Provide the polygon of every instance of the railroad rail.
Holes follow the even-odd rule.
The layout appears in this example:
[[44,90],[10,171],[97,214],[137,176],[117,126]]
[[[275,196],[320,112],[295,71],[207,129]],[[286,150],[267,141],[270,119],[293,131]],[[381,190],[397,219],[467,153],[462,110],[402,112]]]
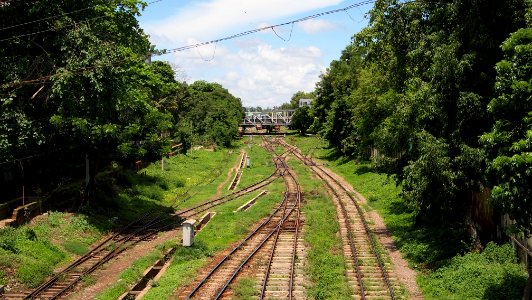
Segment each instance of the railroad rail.
[[[203,276],[180,293],[180,299],[189,299],[193,298],[204,299],[217,299],[229,297],[232,293],[230,286],[242,272],[245,266],[250,264],[253,259],[268,256],[268,263],[262,280],[261,299],[268,297],[276,297],[276,295],[283,294],[283,298],[293,298],[294,290],[294,279],[300,221],[301,189],[293,173],[289,170],[284,157],[277,156],[273,159],[285,183],[286,189],[283,200],[274,211]],[[285,275],[288,274],[288,278],[281,280],[287,283],[281,286],[278,281],[273,281],[271,275],[274,270],[278,270],[278,266],[274,266],[280,259],[284,259],[278,245],[282,240],[286,240],[284,234],[293,232],[291,245],[290,260],[288,264],[288,270],[284,270]]]
[[136,243],[148,239],[158,232],[174,225],[176,221],[174,218],[157,213],[149,212],[142,217],[130,223],[117,233],[109,237],[96,246],[88,253],[79,258],[63,270],[53,276],[47,281],[29,293],[18,293],[14,294],[6,293],[3,298],[8,299],[57,299],[65,295],[66,292],[86,276],[108,261]]
[[109,237],[93,248],[86,254],[79,258],[64,269],[51,277],[48,281],[44,283],[29,293],[7,293],[2,296],[6,299],[57,299],[63,296],[85,276],[91,273],[111,259],[115,257],[127,249],[139,242],[150,238],[157,233],[170,227],[179,225],[183,219],[192,217],[209,209],[240,197],[244,195],[268,185],[280,175],[280,168],[284,167],[283,162],[278,159],[273,159],[276,163],[276,170],[268,177],[245,188],[222,197],[202,203],[191,208],[180,211],[170,216],[150,211],[140,218],[132,222],[116,233]]
[[271,175],[266,178],[251,185],[229,194],[212,200],[206,201],[193,207],[184,209],[175,213],[185,219],[201,213],[206,211],[211,208],[225,203],[243,196],[244,195],[260,189],[269,184],[279,177],[282,173],[283,162],[278,158],[274,158],[276,169]]
[[350,258],[348,266],[350,269],[348,272],[349,277],[355,277],[356,280],[352,280],[361,299],[377,297],[381,298],[386,297],[391,299],[395,299],[395,293],[384,262],[377,249],[377,246],[372,236],[372,232],[367,222],[363,211],[357,201],[349,192],[342,183],[321,166],[319,166],[313,161],[305,156],[295,147],[290,145],[283,140],[278,139],[274,142],[290,150],[293,155],[311,168],[313,172],[325,182],[332,193],[337,204],[337,213],[340,224],[340,231],[344,245],[343,249],[345,257]]

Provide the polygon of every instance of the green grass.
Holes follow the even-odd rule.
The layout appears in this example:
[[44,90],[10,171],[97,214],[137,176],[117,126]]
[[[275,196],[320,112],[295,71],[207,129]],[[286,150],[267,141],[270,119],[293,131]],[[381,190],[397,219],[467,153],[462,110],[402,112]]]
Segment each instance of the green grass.
[[420,277],[419,282],[424,291],[425,299],[507,299],[513,299],[517,300],[522,299],[523,289],[526,284],[527,279],[526,274],[521,266],[516,263],[516,259],[514,251],[510,244],[498,246],[490,242],[482,253],[469,253],[462,256],[457,256],[452,259],[450,263],[426,275]]
[[95,226],[88,223],[84,216],[78,216],[70,214],[56,212],[52,212],[47,215],[35,219],[33,223],[15,228],[8,227],[0,230],[0,269],[10,270],[9,272],[3,271],[4,282],[10,277],[29,287],[37,286],[52,274],[53,269],[59,264],[66,264],[70,258],[70,254],[82,254],[86,252],[89,245],[101,237],[101,233]]
[[[232,243],[243,238],[251,227],[259,220],[268,215],[272,208],[281,200],[285,185],[278,179],[266,188],[269,192],[247,211],[234,213],[237,208],[255,196],[253,193],[212,209],[218,213],[196,237],[194,246],[189,248],[178,247],[166,272],[146,294],[146,299],[169,299],[176,289],[192,280],[195,272],[207,263],[209,258],[213,256],[216,252],[226,248]],[[158,177],[165,176],[174,180],[181,179],[185,176],[184,185],[177,187],[169,184],[168,189],[164,191],[159,200],[163,204],[183,208],[194,205],[209,199],[215,198],[216,189],[219,184],[225,181],[227,172],[239,158],[239,149],[234,149],[211,152],[203,150],[194,151],[186,157],[182,156],[170,159],[165,165],[165,172],[160,172],[160,165],[146,168],[146,176]],[[244,171],[239,188],[249,185],[267,177],[275,170],[269,154],[257,145],[253,145],[251,150],[245,146],[246,151],[252,156],[252,165]],[[98,299],[109,299],[126,291],[128,286],[128,280],[124,279],[100,295]],[[230,182],[222,190],[223,194],[231,193],[226,189]],[[206,180],[214,174],[216,179],[211,182]],[[175,198],[176,193],[184,196]]]
[[256,283],[257,283],[255,279],[251,278],[243,278],[237,281],[233,288],[233,290],[234,294],[233,299],[244,300],[256,299],[259,294],[259,292],[255,287]]
[[[418,282],[425,298],[430,299],[496,299],[496,290],[507,283],[511,286],[510,291],[503,290],[511,295],[516,290],[522,290],[522,280],[527,277],[522,267],[515,263],[515,253],[509,254],[513,259],[502,263],[496,259],[486,259],[484,253],[468,253],[470,248],[470,241],[464,228],[457,225],[442,227],[421,227],[415,225],[415,216],[412,210],[400,196],[401,189],[392,178],[374,172],[370,163],[359,163],[344,157],[339,156],[332,150],[327,148],[324,141],[316,137],[309,138],[295,137],[288,137],[287,141],[298,146],[302,152],[323,162],[326,166],[346,179],[359,192],[368,200],[367,208],[376,210],[383,218],[397,246],[412,268],[419,270]],[[506,251],[501,248],[491,245],[485,250],[489,253],[498,253]]]

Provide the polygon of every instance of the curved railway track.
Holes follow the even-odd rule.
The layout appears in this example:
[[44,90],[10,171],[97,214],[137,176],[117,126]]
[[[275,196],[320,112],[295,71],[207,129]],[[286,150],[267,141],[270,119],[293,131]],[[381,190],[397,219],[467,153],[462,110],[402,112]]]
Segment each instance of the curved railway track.
[[348,270],[347,274],[351,283],[355,288],[356,298],[365,299],[396,299],[394,288],[383,260],[379,253],[363,211],[356,200],[349,192],[346,187],[326,170],[320,166],[316,165],[314,161],[306,157],[295,147],[290,145],[283,140],[277,138],[274,142],[288,149],[292,154],[306,165],[310,167],[315,174],[325,182],[328,188],[333,195],[337,208],[337,214],[340,225],[340,233],[342,237],[344,254],[348,261]]
[[278,159],[280,158],[274,158],[274,161],[276,169],[271,175],[264,179],[251,185],[236,191],[224,196],[211,200],[205,202],[192,207],[184,209],[180,211],[176,212],[176,214],[183,218],[190,218],[201,213],[206,211],[211,208],[241,197],[244,195],[260,189],[269,184],[280,176],[282,176],[281,171],[283,167],[283,162]]
[[172,217],[151,212],[129,224],[117,233],[109,237],[101,242],[88,253],[79,258],[66,268],[53,276],[49,280],[38,287],[30,293],[7,294],[3,295],[5,299],[57,299],[65,295],[69,289],[75,285],[87,275],[91,273],[105,263],[136,243],[150,238],[156,233],[166,229],[176,224],[176,220]]
[[184,209],[170,216],[152,211],[147,213],[143,216],[124,227],[124,228],[101,242],[87,253],[53,276],[47,281],[29,293],[7,293],[3,295],[2,299],[58,299],[65,295],[73,287],[85,276],[91,273],[101,266],[127,249],[140,242],[149,239],[159,232],[180,224],[183,219],[190,218],[195,216],[211,208],[225,203],[243,196],[267,185],[280,176],[284,175],[285,163],[280,159],[274,158],[276,169],[270,176],[258,182],[247,187],[222,197],[204,202],[191,208]]
[[302,276],[302,271],[297,273],[296,269],[302,269],[297,261],[298,251],[301,217],[300,211],[301,201],[301,189],[293,173],[289,170],[284,157],[274,157],[275,164],[278,166],[279,174],[284,178],[286,189],[283,200],[273,212],[227,254],[190,286],[181,291],[179,299],[215,299],[228,298],[232,296],[231,284],[241,275],[245,267],[250,265],[252,260],[266,257],[264,266],[257,271],[263,274],[261,278],[260,299],[273,298],[302,298],[303,294],[301,290],[294,289],[294,281],[298,276]]

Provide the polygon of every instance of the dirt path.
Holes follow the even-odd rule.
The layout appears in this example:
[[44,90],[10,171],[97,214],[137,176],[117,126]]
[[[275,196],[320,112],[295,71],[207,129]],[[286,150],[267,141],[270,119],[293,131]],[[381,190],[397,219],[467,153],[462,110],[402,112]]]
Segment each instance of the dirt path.
[[113,284],[121,280],[119,277],[120,273],[130,266],[136,260],[148,254],[158,245],[166,241],[177,238],[180,234],[180,229],[175,229],[177,230],[167,231],[158,235],[156,238],[136,244],[134,247],[124,252],[116,258],[111,260],[102,267],[90,275],[96,280],[92,285],[84,287],[78,286],[75,291],[69,294],[67,298],[70,299],[88,299],[94,299],[96,295],[108,288]]
[[[222,192],[223,187],[232,179],[232,173],[235,171],[237,171],[240,163],[240,160],[239,160],[237,161],[236,161],[232,168],[229,169],[226,176],[226,179],[221,183],[217,186],[216,195],[216,197],[220,197]],[[240,158],[243,152],[243,150],[241,150],[239,158]]]
[[[398,278],[408,291],[409,295],[409,299],[423,299],[421,292],[416,282],[416,272],[408,266],[408,262],[404,259],[395,244],[381,216],[374,210],[366,213],[373,223],[370,227],[374,233],[378,238],[379,243],[386,249],[390,258],[393,263],[394,271]],[[367,203],[365,197],[355,190],[352,185],[330,169],[322,167],[331,173],[340,183],[350,191],[354,193],[357,198],[363,203]]]

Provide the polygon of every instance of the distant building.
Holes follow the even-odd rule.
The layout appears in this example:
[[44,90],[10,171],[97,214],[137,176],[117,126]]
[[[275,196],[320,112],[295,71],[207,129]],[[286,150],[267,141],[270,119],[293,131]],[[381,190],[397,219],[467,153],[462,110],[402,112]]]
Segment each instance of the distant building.
[[307,106],[311,106],[311,104],[313,100],[314,99],[300,99],[299,102],[299,107]]

